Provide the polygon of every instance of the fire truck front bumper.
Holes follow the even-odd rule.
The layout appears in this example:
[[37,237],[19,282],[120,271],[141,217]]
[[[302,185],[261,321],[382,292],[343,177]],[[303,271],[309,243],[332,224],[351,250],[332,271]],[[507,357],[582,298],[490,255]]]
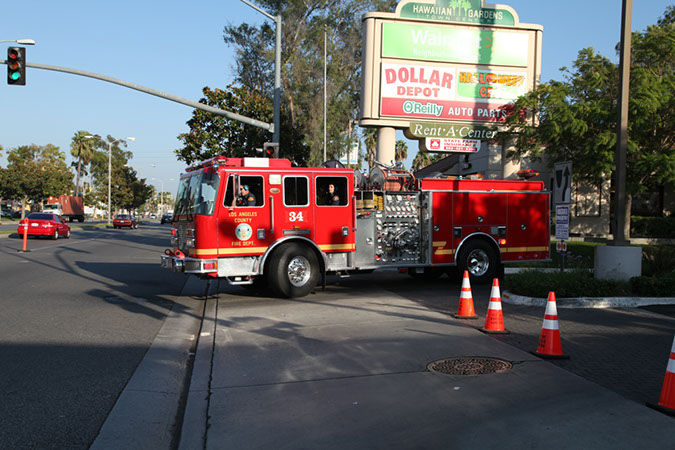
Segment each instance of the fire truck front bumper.
[[172,271],[193,274],[210,274],[218,272],[218,263],[216,259],[202,259],[165,254],[161,256],[161,267]]

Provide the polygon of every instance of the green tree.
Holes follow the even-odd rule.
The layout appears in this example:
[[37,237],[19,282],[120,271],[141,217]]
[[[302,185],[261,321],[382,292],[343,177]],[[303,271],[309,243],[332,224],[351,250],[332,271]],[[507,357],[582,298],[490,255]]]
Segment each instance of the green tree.
[[126,140],[118,140],[109,135],[105,138],[99,138],[93,139],[95,148],[90,161],[90,169],[93,179],[93,192],[87,199],[87,204],[102,204],[107,205],[108,199],[108,153],[109,143],[113,143],[110,147],[110,166],[111,170],[110,185],[111,213],[119,208],[134,209],[143,204],[151,195],[145,179],[139,180],[136,172],[128,164],[129,160],[133,158],[132,152],[123,149],[127,146]]
[[90,138],[85,137],[92,134],[86,131],[85,131],[79,131],[74,134],[70,145],[71,151],[71,155],[76,158],[76,172],[75,195],[79,196],[81,191],[80,186],[81,176],[83,165],[86,166],[90,162],[94,152],[94,140]]
[[7,157],[8,161],[7,169],[3,172],[2,195],[11,198],[21,199],[24,210],[29,200],[42,203],[47,196],[57,196],[70,193],[73,187],[73,174],[68,167],[65,161],[65,154],[57,147],[50,144],[43,146],[33,144],[15,148],[10,150]]
[[[303,139],[304,147],[290,150],[294,155],[302,151],[309,152],[304,158],[308,165],[316,166],[322,162],[324,139],[323,135],[324,39],[327,53],[327,159],[337,159],[344,148],[351,121],[355,118],[358,107],[361,75],[360,71],[362,42],[360,17],[363,13],[375,10],[392,11],[396,5],[395,0],[332,0],[327,2],[322,0],[256,0],[256,4],[271,15],[282,15],[282,103],[288,119],[281,127],[281,155],[285,157],[288,153],[288,144],[284,144],[284,135],[289,132]],[[275,34],[268,24],[257,27],[245,23],[238,25],[227,25],[224,30],[225,42],[234,46],[236,52],[235,61],[236,81],[243,86],[268,98],[272,96]]]
[[[501,135],[502,139],[514,142],[515,150],[508,155],[518,160],[523,157],[540,158],[546,156],[550,163],[569,160],[574,164],[574,179],[598,185],[613,175],[615,164],[618,81],[618,66],[590,48],[580,51],[571,69],[562,68],[563,81],[552,81],[545,83],[516,101],[514,110],[538,113],[539,123],[537,127],[526,126],[526,114],[514,114],[508,118],[509,132]],[[669,5],[663,18],[646,30],[633,33],[630,90],[626,183],[627,195],[626,210],[617,212],[626,216],[625,236],[629,237],[632,196],[652,189],[656,186],[675,181],[675,44],[675,7]]]
[[[190,129],[187,133],[179,134],[178,139],[184,144],[183,148],[174,151],[178,159],[189,164],[219,155],[232,157],[255,156],[255,148],[263,148],[263,143],[271,139],[267,131],[201,110],[194,110],[191,118],[187,123]],[[213,89],[207,87],[203,88],[204,97],[199,102],[223,109],[266,122],[272,122],[272,101],[249,88],[230,85],[227,90]],[[285,109],[282,109],[281,126],[285,131],[281,134],[282,157],[287,158],[299,165],[306,165],[308,152],[303,142],[303,137],[290,125]]]
[[111,203],[113,211],[121,209],[129,210],[133,210],[138,208],[150,199],[154,191],[151,187],[145,184],[143,180],[137,180],[136,173],[131,167],[124,165],[114,167],[111,179]]

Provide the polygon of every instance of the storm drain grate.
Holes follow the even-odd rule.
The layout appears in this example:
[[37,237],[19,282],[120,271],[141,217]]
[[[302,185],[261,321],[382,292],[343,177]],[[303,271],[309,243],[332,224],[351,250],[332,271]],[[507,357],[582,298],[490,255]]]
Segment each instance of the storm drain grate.
[[494,358],[480,357],[460,357],[441,360],[430,363],[427,367],[429,371],[440,374],[451,375],[472,376],[504,372],[509,370],[513,367],[510,362]]

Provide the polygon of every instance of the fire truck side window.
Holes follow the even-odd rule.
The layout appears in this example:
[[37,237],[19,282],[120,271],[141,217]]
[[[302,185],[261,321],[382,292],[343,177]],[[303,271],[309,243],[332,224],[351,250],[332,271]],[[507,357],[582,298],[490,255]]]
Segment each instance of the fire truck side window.
[[307,177],[292,176],[284,177],[284,205],[289,206],[309,206],[309,196],[308,181]]
[[347,189],[348,183],[346,177],[332,177],[322,176],[316,178],[316,201],[317,205],[328,206],[343,206],[348,204],[348,194]]
[[[229,176],[223,204],[227,207],[235,206],[242,207],[253,206],[257,207],[264,206],[265,202],[264,191],[263,177],[259,176],[239,176],[239,193],[238,191],[234,197],[235,180],[235,176]],[[245,198],[241,197],[243,193],[242,188],[248,188],[248,193]],[[237,202],[238,198],[241,201]]]

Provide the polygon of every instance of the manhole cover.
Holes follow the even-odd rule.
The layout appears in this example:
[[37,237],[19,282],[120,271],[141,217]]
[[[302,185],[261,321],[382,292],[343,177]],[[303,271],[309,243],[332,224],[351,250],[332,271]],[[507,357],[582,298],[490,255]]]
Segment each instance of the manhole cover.
[[441,360],[430,363],[427,367],[431,372],[447,375],[452,375],[471,376],[504,372],[509,370],[513,367],[510,362],[494,358],[480,357],[461,357]]

